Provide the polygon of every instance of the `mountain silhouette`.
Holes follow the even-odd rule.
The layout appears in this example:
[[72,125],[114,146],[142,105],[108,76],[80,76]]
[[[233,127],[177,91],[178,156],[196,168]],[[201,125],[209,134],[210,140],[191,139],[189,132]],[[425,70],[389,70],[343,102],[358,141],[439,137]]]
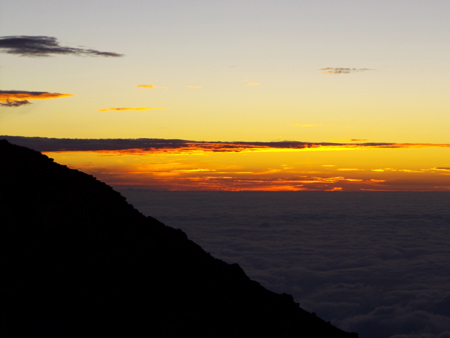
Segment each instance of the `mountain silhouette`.
[[238,264],[228,264],[211,256],[179,230],[168,227],[153,218],[142,215],[117,192],[92,176],[56,163],[41,153],[0,140],[0,337],[219,337],[357,337],[357,333],[346,333],[299,307],[289,295],[272,293],[247,277]]

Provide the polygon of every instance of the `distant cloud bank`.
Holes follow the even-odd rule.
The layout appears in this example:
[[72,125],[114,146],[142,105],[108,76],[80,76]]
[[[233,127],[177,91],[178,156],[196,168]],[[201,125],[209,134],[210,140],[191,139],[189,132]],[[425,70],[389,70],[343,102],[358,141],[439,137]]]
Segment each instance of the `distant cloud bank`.
[[[6,139],[12,143],[28,147],[43,152],[72,151],[117,151],[127,153],[150,152],[190,152],[195,151],[218,152],[268,151],[275,150],[283,151],[296,150],[333,150],[371,148],[414,148],[437,147],[446,147],[450,148],[450,144],[405,143],[341,143],[322,142],[316,143],[292,141],[270,142],[219,142],[197,141],[174,139],[148,139],[144,138],[138,139],[66,139],[31,137],[7,136],[0,136],[0,139]],[[445,171],[448,168],[438,168]]]
[[102,52],[97,50],[91,49],[78,48],[61,46],[55,37],[43,36],[5,36],[0,38],[0,52],[22,56],[35,57],[47,57],[53,55],[65,55],[88,56],[117,57],[123,56],[124,55],[112,52]]
[[46,99],[50,99],[64,97],[75,96],[72,94],[66,94],[45,92],[29,91],[20,91],[12,90],[8,91],[0,90],[0,107],[19,107],[25,105],[32,104],[28,100]]

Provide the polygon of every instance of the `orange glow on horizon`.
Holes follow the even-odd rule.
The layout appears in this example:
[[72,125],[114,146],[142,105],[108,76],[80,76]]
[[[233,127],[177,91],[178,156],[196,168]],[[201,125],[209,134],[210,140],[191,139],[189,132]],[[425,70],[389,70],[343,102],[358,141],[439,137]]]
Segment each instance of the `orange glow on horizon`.
[[[332,151],[309,151],[317,148],[290,148],[284,149],[261,147],[246,148],[241,144],[226,144],[193,142],[176,149],[135,149],[100,151],[45,152],[56,161],[86,172],[113,186],[137,186],[150,189],[162,190],[276,191],[448,191],[450,187],[450,156],[448,147],[430,149],[415,145],[409,148],[379,148],[350,146],[351,152],[339,152],[341,146],[325,148]],[[417,163],[418,156],[422,160]]]

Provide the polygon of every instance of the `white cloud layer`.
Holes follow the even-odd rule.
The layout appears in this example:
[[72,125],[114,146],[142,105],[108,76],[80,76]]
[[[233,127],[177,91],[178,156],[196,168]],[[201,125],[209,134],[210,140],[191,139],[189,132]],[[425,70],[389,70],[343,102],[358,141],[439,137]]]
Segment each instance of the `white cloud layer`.
[[214,256],[229,262],[238,262],[249,276],[272,291],[291,293],[301,306],[344,330],[358,332],[361,338],[413,338],[450,337],[450,245],[450,211],[447,205],[449,193],[351,193],[209,192],[160,192],[124,190],[124,194],[139,210],[160,220],[170,226],[182,229],[193,240]]

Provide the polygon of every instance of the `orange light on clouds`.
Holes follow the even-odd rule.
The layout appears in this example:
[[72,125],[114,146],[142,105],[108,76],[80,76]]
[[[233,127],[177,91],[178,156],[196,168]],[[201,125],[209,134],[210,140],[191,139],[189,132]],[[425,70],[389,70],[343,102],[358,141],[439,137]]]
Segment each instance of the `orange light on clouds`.
[[438,168],[434,168],[432,169],[437,170],[450,171],[450,167],[446,168],[448,167],[436,167]]
[[152,89],[150,88],[155,88],[155,85],[151,84],[149,85],[138,85],[137,88],[147,88]]
[[51,99],[65,97],[76,96],[73,94],[69,94],[55,93],[45,92],[23,91],[0,91],[0,102],[3,102],[19,100],[34,100]]
[[450,185],[450,144],[404,143],[312,143],[292,141],[268,142],[220,142],[194,141],[175,139],[60,139],[7,137],[11,142],[26,146],[32,146],[37,150],[43,151],[58,162],[89,173],[112,185],[145,187],[160,190],[308,190],[330,191],[335,188],[340,188],[344,191],[377,190],[384,191],[424,191],[447,190]]
[[135,87],[140,88],[152,89],[154,88],[161,89],[167,89],[167,87],[161,86],[155,86],[154,84],[150,84],[148,85],[139,85]]
[[[352,152],[342,152],[330,147],[321,151],[307,151],[311,149],[296,149],[256,148],[252,151],[242,149],[242,144],[233,148],[222,148],[216,145],[191,142],[183,149],[137,149],[98,151],[46,152],[58,162],[89,173],[113,186],[129,186],[160,190],[166,190],[277,191],[435,191],[447,191],[450,187],[450,151],[449,147],[433,148],[375,148],[351,147]],[[422,160],[417,163],[418,156]]]

